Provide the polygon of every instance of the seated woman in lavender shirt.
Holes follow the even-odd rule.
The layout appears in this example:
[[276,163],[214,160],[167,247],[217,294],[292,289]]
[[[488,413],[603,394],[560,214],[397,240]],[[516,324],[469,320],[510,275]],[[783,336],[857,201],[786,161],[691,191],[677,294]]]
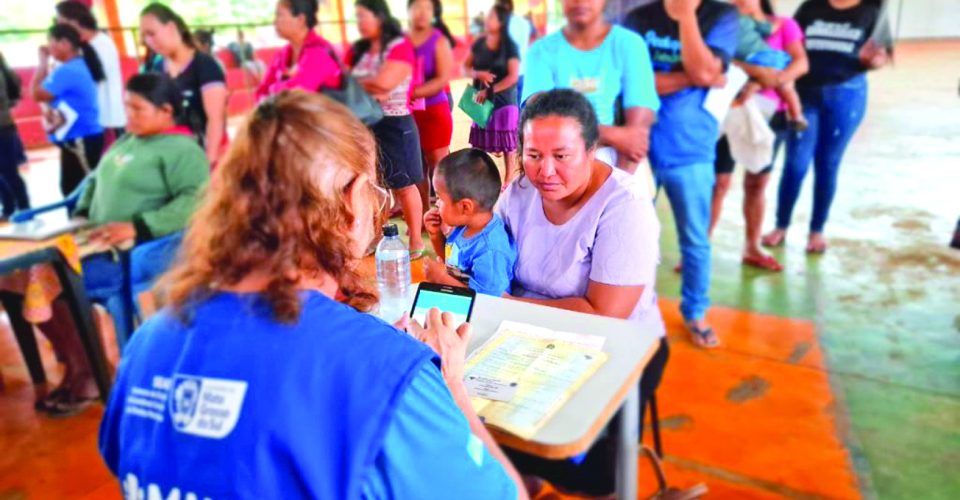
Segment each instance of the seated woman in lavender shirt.
[[[662,337],[659,348],[641,378],[641,416],[649,398],[659,384],[668,355],[663,322],[657,305],[654,287],[659,256],[658,241],[660,228],[653,204],[640,183],[629,174],[595,159],[599,135],[597,118],[590,102],[574,90],[553,90],[535,96],[526,104],[520,123],[522,174],[503,194],[496,209],[517,243],[518,255],[513,286],[514,299],[576,311],[625,319],[635,322],[637,331],[653,331]],[[525,455],[512,456],[520,471],[542,477],[566,491],[597,496],[614,492],[612,443],[602,437],[579,464],[572,461],[549,461]]]

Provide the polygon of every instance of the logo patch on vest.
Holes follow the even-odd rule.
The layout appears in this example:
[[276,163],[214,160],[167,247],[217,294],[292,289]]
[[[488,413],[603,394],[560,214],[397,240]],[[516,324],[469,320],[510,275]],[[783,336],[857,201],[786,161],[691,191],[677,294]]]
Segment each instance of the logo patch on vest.
[[209,378],[178,374],[173,377],[168,400],[168,409],[174,428],[180,432],[197,436],[221,440],[232,432],[240,416],[248,382],[243,381]]

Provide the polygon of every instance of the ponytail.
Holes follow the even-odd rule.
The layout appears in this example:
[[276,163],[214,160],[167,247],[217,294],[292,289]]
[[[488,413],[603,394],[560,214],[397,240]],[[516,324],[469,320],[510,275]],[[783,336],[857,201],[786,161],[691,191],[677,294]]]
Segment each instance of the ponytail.
[[140,13],[140,18],[148,15],[153,17],[163,24],[174,23],[182,41],[185,45],[192,49],[196,49],[196,44],[189,28],[184,19],[169,7],[161,3],[154,2],[147,5]]
[[103,82],[107,78],[101,61],[97,53],[89,43],[82,43],[80,47],[82,56],[95,82]]
[[48,36],[53,39],[61,41],[66,40],[75,50],[79,50],[92,77],[95,82],[101,82],[105,80],[106,76],[101,62],[95,50],[88,44],[82,41],[79,33],[76,29],[69,25],[60,23],[53,26],[48,30]]
[[433,26],[443,34],[443,35],[449,42],[452,47],[456,47],[456,40],[443,20],[443,9],[441,0],[431,0],[433,5],[434,17],[434,21]]

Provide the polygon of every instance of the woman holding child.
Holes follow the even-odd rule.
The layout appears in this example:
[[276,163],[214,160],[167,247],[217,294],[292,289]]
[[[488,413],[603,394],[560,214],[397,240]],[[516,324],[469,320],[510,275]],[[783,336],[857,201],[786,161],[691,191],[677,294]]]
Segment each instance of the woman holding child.
[[[518,300],[576,311],[626,319],[635,323],[638,329],[656,330],[663,338],[664,327],[656,301],[655,282],[658,260],[659,225],[653,204],[634,177],[595,158],[599,137],[598,119],[589,101],[575,90],[552,90],[531,98],[527,103],[520,121],[522,161],[521,177],[504,191],[495,211],[502,218],[515,241],[518,255],[512,293]],[[564,490],[592,495],[609,495],[614,489],[611,446],[602,438],[590,451],[585,461],[578,465],[570,461],[548,461],[520,454],[513,456],[520,470],[545,478]],[[658,386],[668,355],[666,339],[662,338],[659,348],[641,377],[641,414],[648,398]]]
[[[790,119],[787,102],[777,90],[793,87],[795,81],[808,71],[808,62],[805,49],[803,32],[795,20],[789,17],[775,15],[771,0],[735,0],[740,16],[747,16],[758,21],[770,23],[772,31],[765,41],[772,49],[785,51],[790,57],[790,63],[782,70],[761,66],[740,61],[736,62],[751,78],[742,94],[742,99],[750,98],[756,94],[762,99],[768,100],[775,111],[768,123],[775,135],[774,152],[769,165],[757,173],[746,171],[744,177],[744,197],[742,210],[745,222],[745,240],[742,255],[743,265],[780,273],[783,268],[776,258],[761,249],[760,240],[766,206],[765,192],[778,152],[786,141],[789,131]],[[724,135],[718,142],[715,163],[716,182],[713,195],[709,233],[711,237],[719,219],[724,200],[731,184],[735,165],[727,139]],[[798,117],[794,111],[793,120],[802,119],[802,109]]]

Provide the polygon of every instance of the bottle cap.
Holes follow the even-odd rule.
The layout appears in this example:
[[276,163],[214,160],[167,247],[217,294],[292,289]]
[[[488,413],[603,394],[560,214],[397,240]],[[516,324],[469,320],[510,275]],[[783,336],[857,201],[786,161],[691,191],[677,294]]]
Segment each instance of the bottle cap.
[[383,225],[382,229],[384,237],[398,237],[399,233],[397,225],[393,223],[390,223]]

